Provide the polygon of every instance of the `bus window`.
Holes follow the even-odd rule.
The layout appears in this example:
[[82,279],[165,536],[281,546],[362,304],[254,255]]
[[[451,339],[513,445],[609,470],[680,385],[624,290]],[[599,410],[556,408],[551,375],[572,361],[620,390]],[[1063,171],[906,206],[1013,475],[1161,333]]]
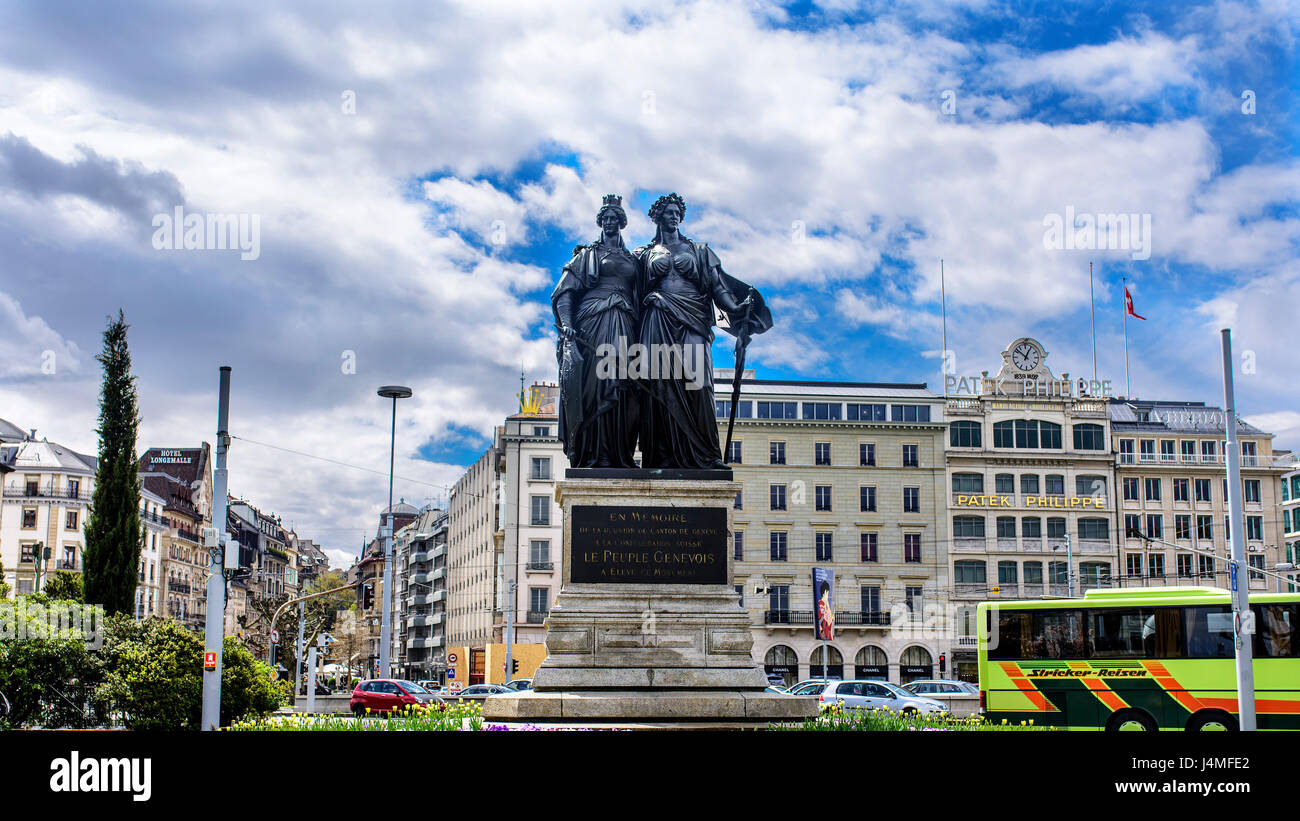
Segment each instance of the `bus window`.
[[[1028,623],[1030,614],[1022,611],[997,610],[997,621],[996,628],[990,630],[987,640],[988,654],[989,659],[1006,660],[1032,658],[1032,650],[1028,642],[1030,631]],[[991,608],[987,611],[990,624],[995,610]]]
[[1086,649],[1084,635],[1084,623],[1082,611],[1072,610],[1041,610],[1033,612],[1032,646],[1035,652],[1032,656],[1026,654],[1025,658],[1058,659],[1079,659],[1086,658]]
[[1297,644],[1300,639],[1300,621],[1297,617],[1300,606],[1293,604],[1258,604],[1252,605],[1255,615],[1255,631],[1254,653],[1256,657],[1279,658],[1290,658],[1300,655]]
[[1233,615],[1228,605],[1216,605],[1212,606],[1189,606],[1184,609],[1186,626],[1187,644],[1187,658],[1232,658],[1235,652],[1234,647]]
[[1182,636],[1182,624],[1181,611],[1177,608],[1096,609],[1089,614],[1091,618],[1089,636],[1093,658],[1181,658]]

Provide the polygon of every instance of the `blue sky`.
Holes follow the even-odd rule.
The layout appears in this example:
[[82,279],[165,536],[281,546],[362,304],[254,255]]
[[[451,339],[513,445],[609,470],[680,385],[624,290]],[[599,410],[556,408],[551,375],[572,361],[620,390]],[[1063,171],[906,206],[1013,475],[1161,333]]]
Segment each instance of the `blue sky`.
[[[749,362],[765,377],[939,383],[939,259],[945,260],[949,344],[961,374],[994,367],[1009,340],[1029,334],[1045,344],[1053,371],[1091,372],[1088,261],[1095,263],[1099,373],[1123,385],[1120,277],[1128,277],[1142,321],[1129,322],[1133,392],[1144,398],[1222,401],[1217,329],[1233,327],[1240,410],[1289,448],[1300,448],[1293,345],[1281,333],[1300,312],[1295,6],[1283,2],[1103,3],[686,1],[652,6],[628,1],[395,3],[377,11],[338,1],[266,10],[250,0],[178,7],[162,2],[5,5],[0,18],[0,325],[0,416],[74,447],[93,451],[98,341],[105,316],[126,309],[141,390],[142,446],[189,446],[211,435],[217,365],[234,366],[233,430],[253,439],[374,469],[386,468],[388,420],[374,387],[410,383],[416,396],[399,406],[397,494],[417,502],[441,497],[516,402],[521,367],[530,381],[555,376],[549,292],[574,243],[592,238],[601,195],[620,192],[630,207],[629,244],[652,235],[645,209],[657,194],[676,190],[688,200],[686,235],[711,243],[730,273],[761,288],[778,325],[754,343]],[[344,552],[370,531],[387,483],[377,475],[248,445],[232,451],[232,486]],[[222,250],[166,251],[151,247],[152,218],[182,205],[190,213],[258,215],[262,232],[256,260]],[[1044,219],[1067,212],[1149,217],[1151,255],[1135,260],[1133,249],[1071,250],[1044,247]],[[730,361],[730,338],[715,346],[717,364]]]

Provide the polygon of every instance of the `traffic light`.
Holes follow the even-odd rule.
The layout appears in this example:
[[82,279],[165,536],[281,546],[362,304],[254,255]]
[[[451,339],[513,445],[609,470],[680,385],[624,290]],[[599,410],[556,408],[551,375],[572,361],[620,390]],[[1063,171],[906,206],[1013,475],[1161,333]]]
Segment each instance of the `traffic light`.
[[374,584],[362,586],[362,609],[367,610],[372,609],[374,600]]
[[940,673],[946,672],[946,653],[941,653],[939,657],[939,669]]
[[516,658],[512,658],[512,675],[518,674],[519,669],[519,660]]

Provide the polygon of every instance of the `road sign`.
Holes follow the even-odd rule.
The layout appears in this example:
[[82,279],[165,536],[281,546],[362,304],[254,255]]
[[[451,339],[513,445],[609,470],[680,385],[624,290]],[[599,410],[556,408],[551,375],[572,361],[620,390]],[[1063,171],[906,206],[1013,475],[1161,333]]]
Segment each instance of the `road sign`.
[[1229,561],[1230,583],[1231,591],[1235,593],[1238,591],[1238,564],[1234,561]]
[[447,661],[451,664],[455,664],[458,659],[457,654],[453,653],[449,653],[447,657]]
[[459,693],[462,689],[462,684],[459,682],[453,681],[450,686],[450,691],[453,693]]
[[1000,587],[998,586],[992,586],[990,592],[994,594],[1000,594]]
[[217,654],[214,652],[206,652],[204,656],[204,669],[210,671],[215,671],[217,666]]
[[279,679],[279,674],[277,670],[272,669],[269,674],[270,680],[275,681]]
[[271,632],[271,642],[277,644],[280,642],[280,635],[278,631],[273,629]]

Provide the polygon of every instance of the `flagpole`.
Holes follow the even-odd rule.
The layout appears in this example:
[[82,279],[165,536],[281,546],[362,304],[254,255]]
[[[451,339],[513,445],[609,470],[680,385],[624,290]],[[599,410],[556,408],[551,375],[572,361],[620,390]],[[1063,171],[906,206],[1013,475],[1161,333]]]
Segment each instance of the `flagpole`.
[[1092,261],[1089,262],[1090,284],[1090,306],[1092,330],[1092,342],[1094,373],[1094,383],[1098,380],[1097,369],[1096,328],[1095,323],[1095,293],[1093,275],[1093,266]]
[[1126,379],[1126,398],[1132,400],[1128,350],[1127,329],[1127,319],[1128,311],[1127,302],[1128,298],[1126,286],[1126,276],[1122,280],[1122,303],[1124,335],[1125,371]]
[[941,273],[941,298],[942,332],[941,371],[944,375],[945,396],[946,395],[947,360],[948,350],[946,340],[946,292],[944,274],[944,263],[942,257],[940,261]]

